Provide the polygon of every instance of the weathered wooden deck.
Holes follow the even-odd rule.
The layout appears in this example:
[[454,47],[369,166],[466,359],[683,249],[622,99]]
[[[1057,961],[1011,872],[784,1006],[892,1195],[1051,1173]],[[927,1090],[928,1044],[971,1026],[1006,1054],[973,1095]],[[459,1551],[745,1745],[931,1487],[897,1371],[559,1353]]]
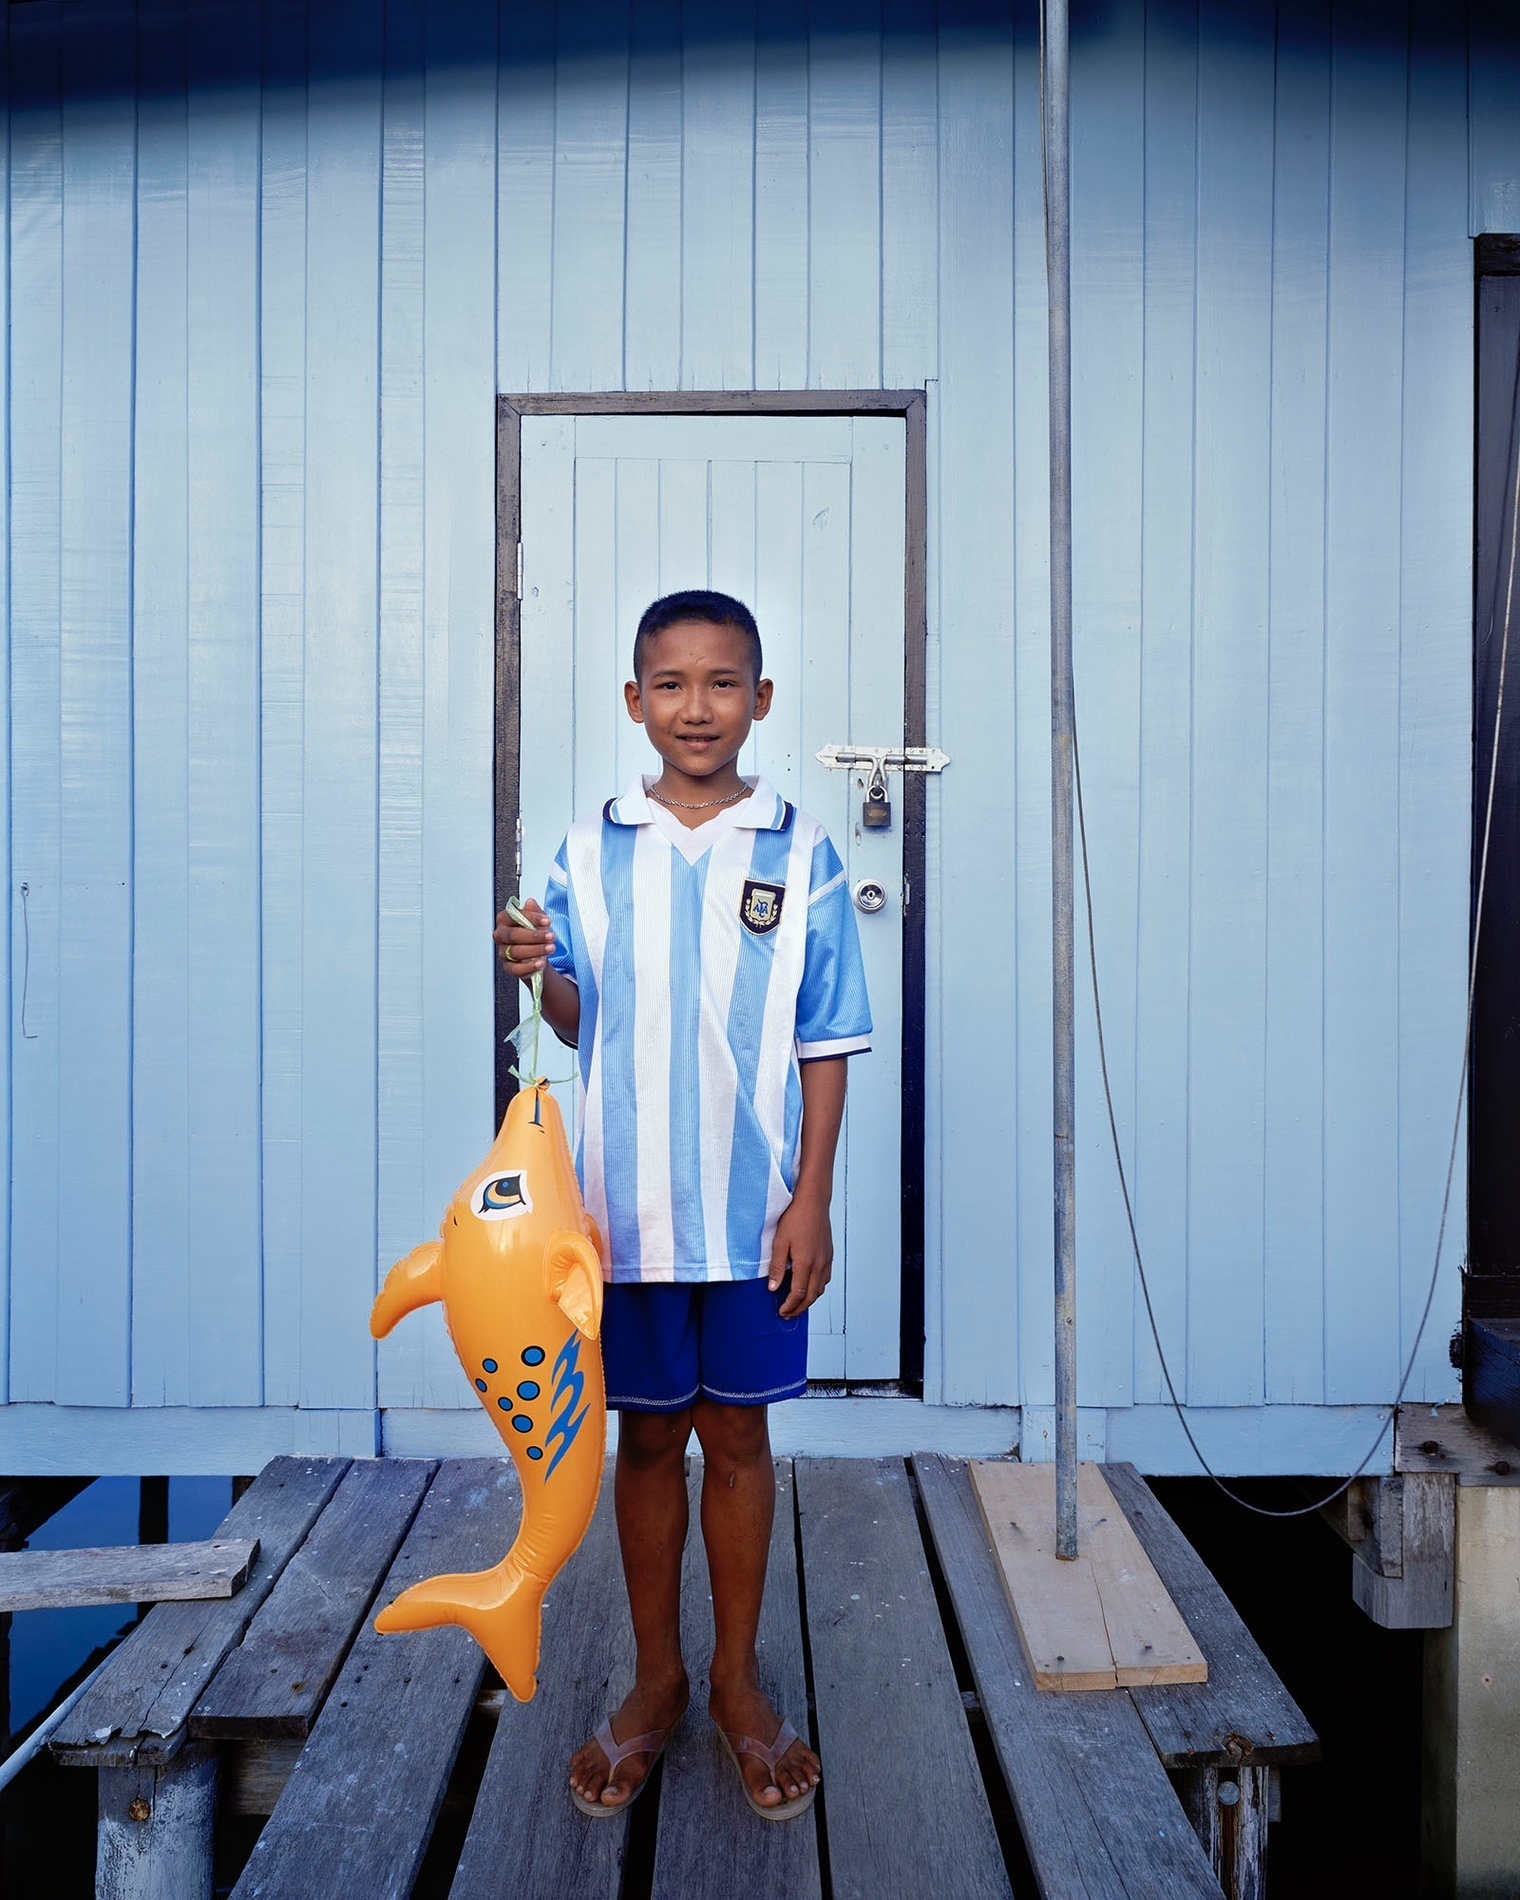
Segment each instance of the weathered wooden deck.
[[227,1602],[160,1605],[143,1621],[52,1741],[57,1758],[101,1773],[98,1895],[210,1894],[210,1841],[219,1810],[270,1815],[235,1890],[239,1900],[346,1894],[402,1899],[414,1891],[443,1803],[472,1802],[450,1898],[617,1900],[627,1882],[661,1900],[704,1900],[744,1886],[781,1900],[832,1893],[839,1900],[990,1900],[1035,1886],[1045,1896],[1218,1896],[1214,1867],[1237,1900],[1260,1894],[1272,1765],[1313,1756],[1314,1737],[1220,1591],[1132,1470],[1109,1467],[1110,1483],[1210,1660],[1207,1685],[1074,1695],[1034,1691],[963,1465],[922,1459],[782,1461],[761,1649],[766,1686],[821,1751],[825,1782],[812,1816],[784,1827],[752,1816],[703,1710],[711,1612],[700,1536],[689,1538],[684,1587],[687,1656],[694,1662],[692,1708],[633,1817],[593,1822],[576,1813],[564,1792],[567,1758],[624,1691],[631,1655],[608,1486],[584,1547],[548,1596],[539,1695],[527,1706],[493,1692],[480,1650],[456,1629],[380,1638],[369,1625],[373,1609],[419,1577],[495,1562],[514,1534],[518,1490],[507,1464],[277,1459],[232,1510],[222,1532],[262,1540],[249,1586]]

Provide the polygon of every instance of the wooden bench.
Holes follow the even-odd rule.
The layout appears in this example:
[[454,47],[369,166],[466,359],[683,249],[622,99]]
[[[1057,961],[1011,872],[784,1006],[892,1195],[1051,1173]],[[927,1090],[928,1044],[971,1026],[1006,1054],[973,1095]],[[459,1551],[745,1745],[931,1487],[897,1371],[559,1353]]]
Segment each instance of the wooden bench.
[[1207,1683],[1089,1693],[1043,1694],[1033,1686],[966,1468],[958,1461],[923,1455],[914,1461],[925,1510],[963,1635],[983,1708],[1014,1803],[1037,1881],[1046,1900],[1118,1900],[1118,1896],[1229,1895],[1234,1900],[1258,1900],[1264,1891],[1266,1834],[1273,1770],[1281,1764],[1315,1759],[1317,1739],[1218,1585],[1130,1465],[1106,1465],[1104,1475],[1210,1664]]

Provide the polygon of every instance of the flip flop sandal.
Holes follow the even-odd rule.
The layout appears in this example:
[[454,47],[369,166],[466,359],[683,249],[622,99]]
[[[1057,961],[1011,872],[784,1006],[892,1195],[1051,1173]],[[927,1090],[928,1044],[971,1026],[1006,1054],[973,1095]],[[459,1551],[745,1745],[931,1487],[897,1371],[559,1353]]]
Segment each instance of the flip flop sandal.
[[812,1806],[816,1793],[816,1785],[808,1788],[800,1795],[785,1799],[776,1805],[765,1805],[756,1798],[743,1774],[740,1757],[747,1754],[761,1760],[775,1785],[774,1770],[792,1744],[799,1739],[791,1723],[784,1719],[770,1746],[752,1738],[718,1728],[718,1733],[734,1765],[744,1796],[752,1810],[764,1820],[783,1822],[798,1818]]
[[572,1787],[568,1792],[577,1810],[591,1818],[612,1819],[626,1812],[648,1784],[656,1765],[684,1716],[685,1710],[669,1728],[648,1732],[619,1744],[614,1740],[610,1719],[604,1721],[593,1737],[608,1759],[608,1782],[612,1780],[620,1763],[631,1755],[646,1753],[652,1756],[643,1778],[624,1801],[613,1804],[590,1800]]

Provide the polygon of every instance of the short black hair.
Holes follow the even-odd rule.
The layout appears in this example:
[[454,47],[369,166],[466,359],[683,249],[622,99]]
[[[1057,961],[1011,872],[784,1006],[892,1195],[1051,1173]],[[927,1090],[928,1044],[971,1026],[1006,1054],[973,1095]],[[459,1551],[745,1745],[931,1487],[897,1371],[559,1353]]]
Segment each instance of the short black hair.
[[635,681],[640,679],[648,642],[671,626],[688,621],[701,621],[732,628],[741,634],[748,647],[755,683],[761,679],[763,666],[761,640],[754,616],[745,604],[731,596],[712,590],[685,590],[661,597],[646,608],[639,622],[633,648],[633,669]]

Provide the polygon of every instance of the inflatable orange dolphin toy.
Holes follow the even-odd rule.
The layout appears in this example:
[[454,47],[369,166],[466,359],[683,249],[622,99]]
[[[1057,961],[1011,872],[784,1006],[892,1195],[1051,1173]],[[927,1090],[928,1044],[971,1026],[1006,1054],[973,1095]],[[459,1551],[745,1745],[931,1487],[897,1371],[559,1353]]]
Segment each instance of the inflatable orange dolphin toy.
[[371,1311],[370,1332],[381,1339],[405,1313],[441,1301],[451,1341],[485,1408],[510,1450],[523,1489],[523,1513],[516,1540],[501,1563],[483,1572],[437,1576],[405,1590],[374,1619],[382,1633],[460,1624],[479,1641],[517,1700],[528,1701],[535,1694],[543,1597],[586,1533],[596,1504],[605,1459],[606,1403],[598,1338],[602,1303],[601,1241],[584,1209],[559,1109],[542,1081],[516,1094],[487,1158],[456,1192],[436,1240],[419,1247],[391,1269]]

